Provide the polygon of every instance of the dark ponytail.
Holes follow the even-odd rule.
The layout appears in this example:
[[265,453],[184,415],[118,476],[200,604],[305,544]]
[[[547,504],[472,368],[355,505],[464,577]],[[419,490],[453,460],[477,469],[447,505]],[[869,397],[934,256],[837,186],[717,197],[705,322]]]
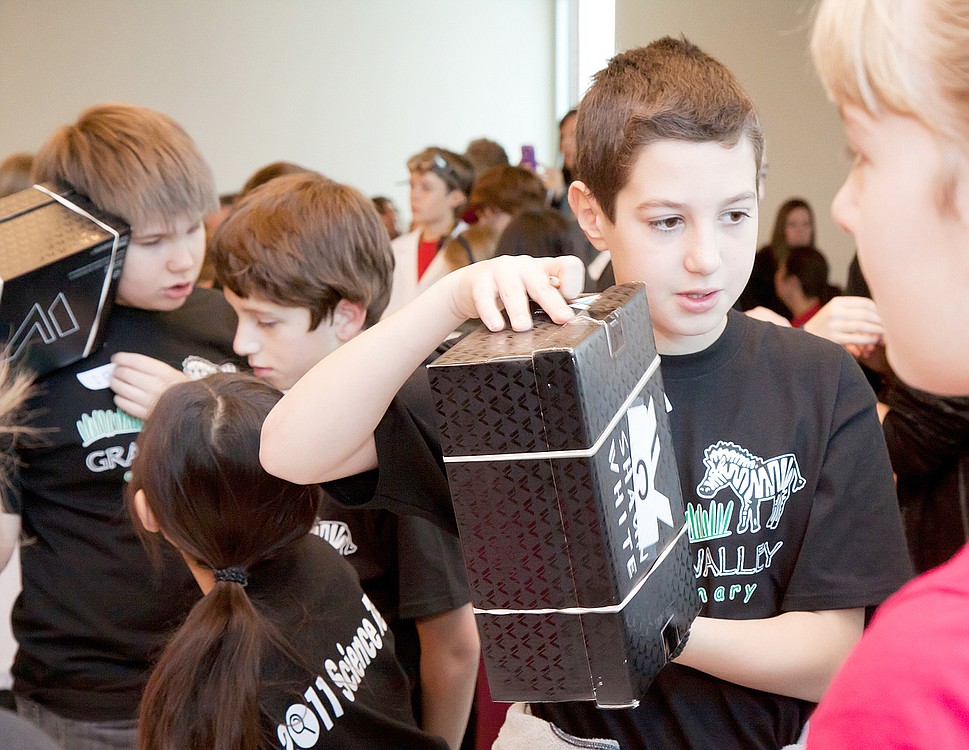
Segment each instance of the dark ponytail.
[[[223,374],[172,387],[161,397],[138,439],[139,453],[134,465],[128,500],[140,489],[162,533],[201,569],[232,570],[228,580],[217,580],[212,590],[199,601],[165,649],[147,685],[139,715],[139,750],[255,750],[275,743],[274,730],[260,708],[262,663],[269,649],[289,650],[279,631],[246,595],[244,571],[308,535],[319,505],[319,488],[291,484],[266,473],[257,461],[261,423],[281,394],[249,376]],[[151,536],[136,522],[142,536]]]
[[185,622],[167,646],[148,683],[141,705],[139,743],[140,750],[257,750],[264,746],[265,730],[259,705],[260,668],[267,643],[273,640],[272,625],[253,606],[241,585],[230,582],[221,582],[195,605]]

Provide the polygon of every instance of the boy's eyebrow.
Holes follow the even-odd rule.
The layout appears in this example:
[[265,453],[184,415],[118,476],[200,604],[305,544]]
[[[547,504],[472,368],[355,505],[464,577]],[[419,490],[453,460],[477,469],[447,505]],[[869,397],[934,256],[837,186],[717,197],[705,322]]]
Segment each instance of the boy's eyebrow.
[[[640,203],[636,206],[636,210],[653,209],[660,208],[686,212],[690,208],[689,204],[680,202],[660,199],[650,199]],[[721,202],[721,205],[728,205],[756,199],[756,195],[754,191],[744,191]]]
[[728,205],[742,202],[750,200],[756,200],[756,193],[753,191],[745,191],[724,201],[722,205]]
[[670,209],[680,211],[687,211],[688,205],[680,202],[664,200],[662,199],[650,199],[640,203],[636,206],[636,210],[652,209],[659,208]]

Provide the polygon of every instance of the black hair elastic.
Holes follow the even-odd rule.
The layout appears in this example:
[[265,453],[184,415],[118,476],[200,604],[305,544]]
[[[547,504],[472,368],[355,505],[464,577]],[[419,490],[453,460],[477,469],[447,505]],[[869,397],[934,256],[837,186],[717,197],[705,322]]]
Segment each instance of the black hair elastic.
[[224,581],[237,583],[244,587],[247,586],[248,581],[246,569],[239,567],[230,567],[221,569],[214,569],[214,580],[217,582]]

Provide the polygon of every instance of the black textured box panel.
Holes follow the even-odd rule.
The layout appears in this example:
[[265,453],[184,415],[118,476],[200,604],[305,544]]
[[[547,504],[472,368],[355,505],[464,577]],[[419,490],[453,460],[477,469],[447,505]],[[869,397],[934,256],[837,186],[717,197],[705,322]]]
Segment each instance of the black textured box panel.
[[571,324],[559,326],[540,315],[531,331],[493,333],[483,328],[469,334],[432,364],[429,370],[433,388],[443,397],[438,402],[442,445],[445,455],[478,455],[587,448],[600,435],[656,355],[643,285],[637,284],[619,285],[599,295]]
[[[130,231],[123,221],[96,208],[89,200],[73,191],[56,191],[52,186],[43,186],[73,204],[75,211],[41,189],[33,188],[0,199],[0,335],[4,356],[16,363],[24,362],[39,375],[67,365],[96,350],[100,344],[117,288]],[[109,225],[119,236],[100,226],[97,222]]]
[[602,708],[628,707],[635,704],[681,643],[700,608],[690,564],[688,534],[683,534],[674,541],[669,554],[627,605],[620,612],[577,614],[478,614],[476,618],[483,642],[493,646],[483,650],[491,696],[498,701],[558,702],[572,700],[594,700]]
[[[430,366],[429,375],[436,400],[448,475],[493,694],[504,700],[556,701],[586,698],[608,706],[629,705],[641,696],[699,609],[683,528],[684,514],[660,376],[643,285],[621,285],[591,300],[574,322],[562,327],[538,316],[533,332],[517,333],[473,332]],[[620,612],[614,611],[649,574],[644,587]]]
[[446,463],[475,606],[480,608],[593,607],[612,605],[621,602],[684,524],[678,477],[666,423],[664,394],[653,378],[641,390],[595,455],[584,457],[557,457]]

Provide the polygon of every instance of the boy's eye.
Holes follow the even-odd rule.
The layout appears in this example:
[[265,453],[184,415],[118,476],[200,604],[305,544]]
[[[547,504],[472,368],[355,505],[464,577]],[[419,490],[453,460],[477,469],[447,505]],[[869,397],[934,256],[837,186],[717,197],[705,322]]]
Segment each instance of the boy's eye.
[[261,328],[271,328],[276,325],[276,321],[272,320],[258,320],[257,325]]
[[738,224],[749,218],[750,214],[745,210],[733,210],[725,213],[724,217],[729,224]]
[[674,230],[680,227],[683,222],[683,218],[676,216],[667,217],[649,222],[650,226],[660,231],[666,232]]

